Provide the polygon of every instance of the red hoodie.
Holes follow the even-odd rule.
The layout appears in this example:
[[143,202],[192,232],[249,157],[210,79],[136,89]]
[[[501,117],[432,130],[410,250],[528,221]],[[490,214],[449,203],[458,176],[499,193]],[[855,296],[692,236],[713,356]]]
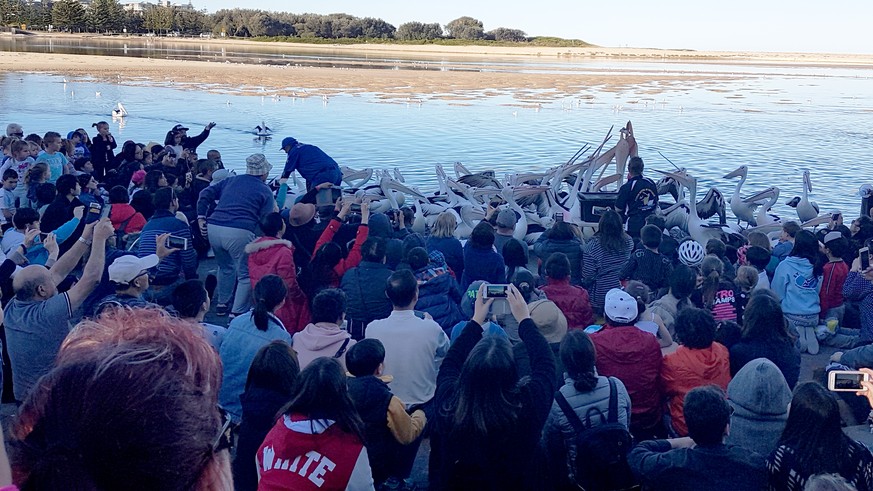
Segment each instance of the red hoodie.
[[248,263],[250,280],[253,289],[261,278],[271,274],[279,276],[284,282],[287,289],[285,304],[274,313],[282,322],[286,330],[292,334],[303,330],[310,320],[309,302],[306,295],[299,286],[297,279],[296,268],[293,257],[294,249],[291,242],[273,237],[261,237],[246,246],[245,251],[248,255]]
[[823,272],[822,285],[819,293],[820,301],[820,314],[823,318],[829,309],[841,306],[844,302],[842,291],[849,271],[848,265],[844,261],[840,260],[827,263],[824,267]]
[[129,220],[122,233],[134,233],[141,232],[146,223],[146,221],[142,214],[136,211],[131,205],[124,203],[117,203],[111,205],[109,217],[112,224],[115,230],[119,229],[125,220]]
[[281,416],[263,442],[256,455],[257,468],[259,477],[258,491],[294,490],[299,491],[327,491],[351,489],[373,489],[374,484],[366,450],[360,439],[353,434],[344,431],[332,421],[310,420],[299,414]]

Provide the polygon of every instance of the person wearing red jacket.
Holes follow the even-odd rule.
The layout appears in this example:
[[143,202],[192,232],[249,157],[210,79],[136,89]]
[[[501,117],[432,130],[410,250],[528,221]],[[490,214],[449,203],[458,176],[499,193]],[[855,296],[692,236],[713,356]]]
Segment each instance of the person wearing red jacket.
[[111,206],[109,216],[111,222],[116,231],[120,231],[124,234],[136,233],[141,232],[146,223],[146,219],[129,204],[129,197],[127,189],[122,186],[115,186],[109,190],[109,201]]
[[843,292],[843,287],[849,272],[849,268],[842,258],[849,249],[848,240],[844,238],[840,232],[829,232],[824,238],[824,251],[830,261],[824,265],[822,281],[819,294],[820,298],[820,319],[825,320],[832,318],[838,319],[838,324],[841,326],[845,310]]
[[285,223],[281,215],[275,211],[263,217],[259,225],[265,235],[248,244],[245,248],[248,258],[249,277],[253,288],[261,278],[270,274],[279,276],[285,284],[287,292],[284,304],[275,313],[289,333],[293,334],[300,331],[309,323],[310,313],[307,296],[298,284],[296,268],[294,260],[294,248],[291,242],[278,238],[283,236],[285,229]]
[[594,323],[594,316],[587,290],[580,286],[570,284],[570,278],[571,266],[567,255],[560,252],[555,252],[546,260],[545,269],[548,283],[541,288],[548,300],[555,303],[567,319],[569,329],[583,329]]
[[650,334],[634,326],[639,316],[638,302],[627,293],[617,288],[613,288],[605,295],[604,312],[607,322],[603,329],[591,335],[597,354],[596,368],[599,375],[616,377],[624,383],[632,402],[632,413],[630,430],[637,441],[667,436],[662,421],[662,400],[663,392],[661,380],[662,362],[661,350],[657,339]]
[[[364,201],[361,205],[361,222],[358,228],[354,244],[347,257],[340,259],[338,263],[334,266],[333,270],[336,275],[335,281],[331,281],[330,287],[334,288],[339,287],[339,282],[345,272],[359,264],[362,258],[361,249],[363,242],[367,239],[369,232],[368,226],[370,213],[368,201]],[[332,219],[315,245],[314,250],[319,251],[324,244],[331,242],[342,224],[343,220],[347,217],[354,203],[354,199],[343,200],[341,209],[336,217]]]

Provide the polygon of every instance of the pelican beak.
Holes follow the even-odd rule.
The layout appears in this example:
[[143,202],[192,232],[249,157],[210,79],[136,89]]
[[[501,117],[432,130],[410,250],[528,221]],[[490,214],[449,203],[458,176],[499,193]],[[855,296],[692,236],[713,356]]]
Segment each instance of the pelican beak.
[[514,198],[518,198],[536,195],[547,191],[550,188],[547,186],[520,186],[512,189],[512,195]]
[[724,179],[728,179],[742,176],[745,172],[745,169],[742,167],[740,167],[728,174],[723,177]]
[[743,200],[744,203],[755,203],[769,199],[773,197],[774,193],[774,188],[770,187],[754,195],[750,196]]
[[800,201],[800,197],[794,197],[793,199],[788,202],[784,203],[788,206],[794,208],[796,208]]
[[804,183],[808,191],[808,192],[812,192],[813,190],[811,183],[811,181],[809,171],[804,171],[803,175]]
[[428,200],[424,195],[417,191],[412,189],[404,184],[392,179],[386,179],[387,182],[383,185],[386,187],[405,194],[411,196],[424,200]]
[[655,171],[658,172],[673,179],[683,186],[688,187],[693,183],[694,178],[689,176],[685,173],[673,172],[668,172],[657,170]]
[[829,214],[825,214],[803,223],[801,227],[805,228],[810,227],[817,227],[817,226],[829,223],[831,217]]

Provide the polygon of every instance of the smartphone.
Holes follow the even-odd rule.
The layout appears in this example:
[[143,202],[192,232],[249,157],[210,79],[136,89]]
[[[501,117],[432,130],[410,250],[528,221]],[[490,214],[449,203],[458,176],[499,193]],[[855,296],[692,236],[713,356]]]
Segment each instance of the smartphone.
[[563,222],[564,220],[564,214],[563,212],[559,212],[554,215],[554,218],[555,222]]
[[836,213],[831,215],[831,220],[833,221],[837,221],[841,215]]
[[484,298],[507,298],[509,289],[509,284],[490,284],[486,286]]
[[828,373],[828,390],[838,392],[855,392],[864,389],[860,382],[866,381],[870,381],[869,375],[859,371],[851,371],[833,370]]
[[867,270],[870,266],[869,247],[865,247],[861,249],[859,252],[862,272],[863,271]]
[[188,250],[188,239],[176,236],[170,235],[167,240],[166,246],[169,248],[173,248],[183,250]]
[[100,214],[101,219],[104,218],[108,218],[110,214],[111,209],[111,205],[107,205],[102,207],[101,216]]
[[89,224],[100,220],[101,217],[102,207],[99,203],[94,202],[89,205],[89,212],[86,218],[86,223]]

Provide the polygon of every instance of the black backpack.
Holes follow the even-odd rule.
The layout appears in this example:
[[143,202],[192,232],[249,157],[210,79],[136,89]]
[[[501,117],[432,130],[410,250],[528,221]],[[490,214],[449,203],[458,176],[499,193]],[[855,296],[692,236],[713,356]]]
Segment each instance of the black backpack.
[[[575,462],[568,461],[570,481],[581,489],[588,491],[607,491],[633,488],[636,484],[627,461],[627,455],[632,446],[632,437],[627,428],[618,422],[618,397],[614,378],[608,377],[610,393],[609,399],[608,420],[596,406],[588,409],[584,424],[560,392],[556,392],[555,399],[574,430],[576,451]],[[591,422],[592,415],[600,417],[600,424],[592,427]]]

